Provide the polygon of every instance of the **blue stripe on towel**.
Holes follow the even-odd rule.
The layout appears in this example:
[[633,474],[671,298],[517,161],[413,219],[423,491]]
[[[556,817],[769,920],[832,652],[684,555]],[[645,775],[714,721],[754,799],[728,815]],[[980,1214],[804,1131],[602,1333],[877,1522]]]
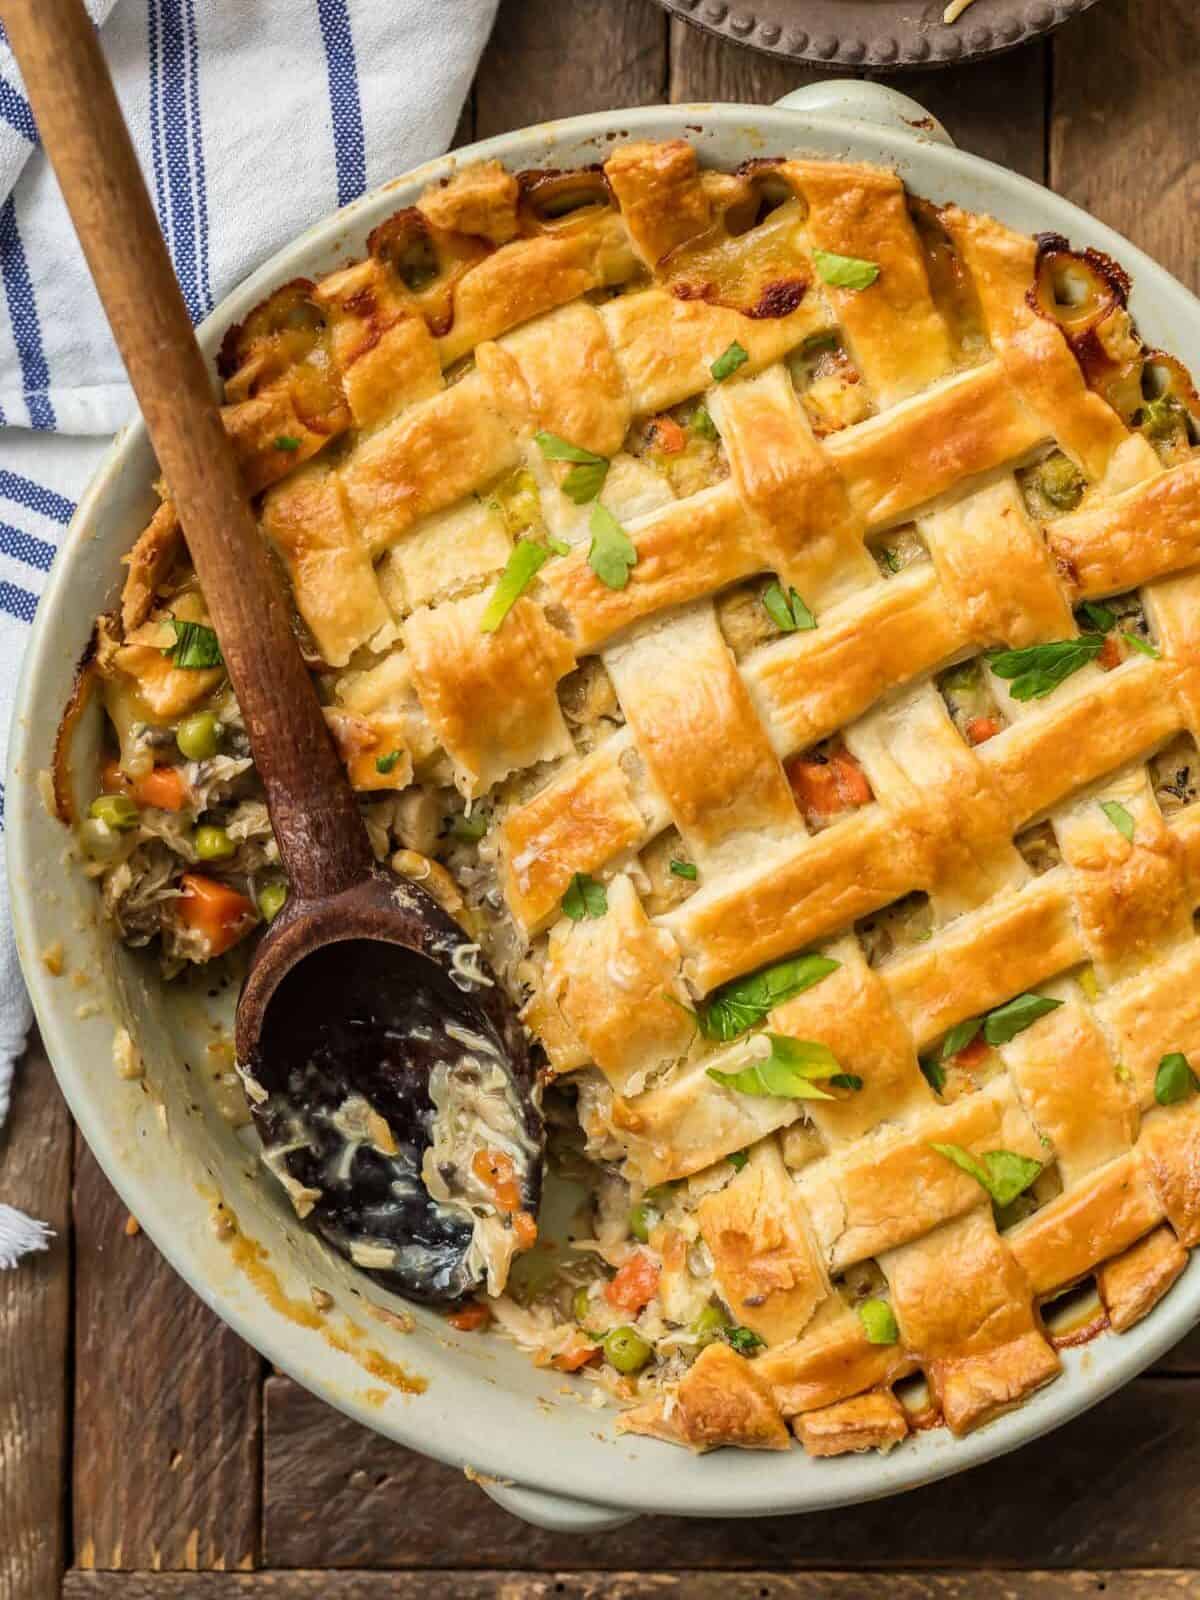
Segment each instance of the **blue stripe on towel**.
[[365,140],[354,46],[346,0],[317,0],[318,15],[326,54],[339,205],[344,205],[362,193],[366,186]]
[[158,14],[155,0],[150,0],[147,9],[147,38],[149,65],[149,112],[152,168],[154,177],[155,201],[160,229],[170,249],[170,232],[167,211],[163,171],[161,120],[159,103],[160,91],[160,59]]
[[29,591],[12,584],[4,580],[0,580],[0,609],[27,623],[32,622],[38,601],[38,597]]
[[199,69],[200,55],[197,38],[194,0],[185,0],[188,47],[188,94],[193,160],[196,188],[196,204],[199,240],[198,285],[202,316],[214,308],[210,274],[206,178],[199,90]]
[[162,30],[162,120],[171,229],[170,242],[176,272],[192,322],[198,322],[204,313],[199,287],[196,215],[187,108],[187,45],[180,0],[162,0],[160,15]]
[[0,117],[15,129],[32,144],[38,143],[38,132],[31,108],[26,97],[4,79],[0,77]]
[[11,193],[0,208],[0,271],[22,372],[23,384],[30,423],[36,429],[54,429],[56,418],[48,395],[49,373],[43,350],[39,319],[25,254],[18,227],[14,201]]
[[56,552],[52,545],[4,522],[0,522],[0,552],[42,571],[48,571]]
[[34,511],[64,525],[68,524],[75,511],[75,504],[65,497],[23,476],[5,469],[0,469],[0,496]]

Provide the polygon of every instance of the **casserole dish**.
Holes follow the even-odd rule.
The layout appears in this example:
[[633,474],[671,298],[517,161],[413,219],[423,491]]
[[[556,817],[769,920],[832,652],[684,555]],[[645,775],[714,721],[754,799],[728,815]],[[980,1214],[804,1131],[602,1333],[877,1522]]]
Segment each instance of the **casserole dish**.
[[[114,597],[119,556],[150,506],[153,466],[144,435],[136,426],[123,437],[86,497],[46,595],[19,697],[11,772],[11,863],[17,933],[48,1047],[83,1131],[129,1206],[197,1292],[276,1364],[358,1420],[406,1444],[509,1483],[486,1485],[508,1507],[554,1527],[605,1526],[643,1509],[692,1515],[786,1513],[878,1497],[974,1464],[1052,1428],[1140,1370],[1195,1320],[1196,1272],[1128,1338],[1067,1355],[1065,1377],[1022,1410],[961,1441],[926,1433],[893,1459],[769,1465],[759,1457],[671,1458],[676,1470],[664,1475],[657,1443],[614,1438],[606,1415],[564,1396],[561,1376],[530,1372],[515,1350],[489,1339],[457,1337],[440,1321],[418,1314],[411,1333],[397,1330],[394,1307],[322,1253],[248,1170],[253,1163],[195,1081],[213,1074],[206,990],[167,992],[100,930],[87,883],[62,868],[64,836],[42,808],[36,775],[50,764],[52,733],[92,616]],[[936,203],[951,198],[1027,232],[1060,231],[1117,256],[1134,274],[1136,313],[1149,339],[1170,344],[1188,363],[1198,361],[1195,301],[1133,248],[1035,186],[955,151],[915,103],[873,86],[824,86],[769,112],[744,107],[655,109],[579,119],[488,142],[387,186],[312,231],[232,295],[202,337],[208,350],[268,289],[300,273],[320,273],[341,261],[374,224],[464,158],[497,157],[518,166],[587,164],[616,137],[665,137],[687,128],[704,155],[725,166],[777,149],[885,163]],[[67,967],[88,974],[92,984],[79,1014],[70,990],[47,974],[38,956],[60,942]],[[119,1077],[111,1062],[114,1027],[127,1027],[145,1064],[145,1078]],[[311,1290],[338,1309],[316,1314]],[[620,1452],[620,1483],[614,1482],[613,1451]]]

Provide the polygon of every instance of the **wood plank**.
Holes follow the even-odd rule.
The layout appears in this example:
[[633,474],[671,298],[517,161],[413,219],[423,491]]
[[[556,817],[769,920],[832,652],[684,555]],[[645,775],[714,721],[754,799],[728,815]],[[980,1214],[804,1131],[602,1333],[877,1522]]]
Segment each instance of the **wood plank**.
[[[886,80],[938,117],[961,146],[1042,182],[1045,172],[1047,46],[1039,45],[949,72],[908,73]],[[787,62],[732,44],[675,20],[671,28],[670,93],[671,101],[731,101],[769,105],[790,90],[808,83],[845,76]]]
[[1151,1370],[1153,1374],[1188,1375],[1200,1374],[1200,1327],[1196,1327],[1185,1336],[1157,1362]]
[[502,0],[497,22],[476,78],[476,136],[481,138],[546,120],[614,107],[660,103],[664,99],[667,68],[667,16],[644,0]]
[[[1177,1489],[1200,1473],[1200,1385],[1184,1378],[1140,1379],[1053,1436],[957,1477],[891,1500],[809,1516],[738,1521],[644,1518],[622,1529],[619,1536],[562,1536],[527,1527],[502,1512],[460,1473],[391,1444],[331,1410],[286,1378],[271,1378],[265,1393],[264,1567],[511,1568],[537,1570],[576,1566],[656,1569],[743,1568],[1035,1566],[1051,1559],[1061,1567],[1200,1565],[1200,1511]],[[1131,1461],[1137,1462],[1138,1493],[1123,1493]],[[1119,1507],[1119,1514],[1097,1515],[1097,1506]]]
[[756,51],[706,33],[675,17],[671,22],[669,96],[672,103],[702,101],[770,104],[794,88],[835,75]]
[[1200,165],[1196,158],[1197,105],[1200,100],[1200,15],[1190,0],[1105,0],[1061,33],[1054,42],[1054,101],[1050,140],[1051,186],[1134,240],[1193,289],[1200,289],[1200,260],[1196,248],[1196,219],[1200,212]]
[[17,1067],[10,1116],[0,1140],[4,1200],[51,1224],[57,1235],[48,1251],[29,1257],[16,1270],[0,1271],[0,1600],[38,1600],[57,1591],[64,1560],[65,1535],[63,1494],[68,1406],[68,1351],[70,1324],[70,1198],[72,1147],[71,1122],[39,1038],[35,1035]]
[[[742,1574],[563,1571],[543,1575],[497,1571],[454,1574],[452,1591],[447,1589],[445,1571],[399,1573],[261,1572],[253,1575],[215,1574],[100,1574],[71,1570],[62,1588],[63,1600],[432,1600],[451,1594],[454,1600],[765,1600],[878,1600],[882,1592],[891,1600],[1011,1600],[1015,1592],[1010,1574],[974,1572],[888,1574],[884,1590],[877,1575],[828,1571],[799,1574],[764,1570]],[[1165,1569],[1133,1572],[1031,1572],[1020,1576],[1021,1600],[1077,1600],[1103,1592],[1108,1600],[1199,1600],[1200,1573]]]
[[145,1235],[126,1235],[127,1212],[80,1141],[74,1208],[76,1236],[76,1359],[73,1517],[77,1565],[105,1569],[251,1568],[256,1562],[259,1517],[261,1359],[203,1304],[162,1259]]

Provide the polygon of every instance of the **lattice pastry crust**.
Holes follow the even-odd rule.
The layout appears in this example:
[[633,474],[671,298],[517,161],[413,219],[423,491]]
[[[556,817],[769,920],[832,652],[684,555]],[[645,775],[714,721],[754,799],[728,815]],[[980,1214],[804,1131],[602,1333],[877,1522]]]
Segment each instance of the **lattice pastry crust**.
[[[1038,1307],[1094,1275],[1111,1326],[1127,1328],[1170,1287],[1200,1235],[1200,1103],[1172,1056],[1200,1061],[1200,810],[1193,787],[1200,712],[1200,404],[1178,365],[1139,344],[1114,264],[1013,233],[989,217],[915,201],[891,172],[832,161],[756,160],[734,175],[700,170],[692,147],[681,141],[616,147],[601,171],[513,177],[494,164],[467,169],[373,234],[368,258],[322,281],[284,287],[225,342],[227,421],[288,578],[335,732],[388,850],[399,843],[486,943],[559,1077],[580,1083],[579,1115],[622,1206],[656,1185],[636,1238],[611,1209],[596,1227],[620,1290],[583,1283],[579,1328],[500,1303],[499,1318],[563,1367],[599,1362],[589,1318],[631,1322],[658,1351],[640,1379],[622,1379],[627,1427],[693,1446],[787,1447],[791,1429],[814,1455],[895,1444],[910,1424],[892,1386],[919,1370],[949,1428],[965,1434],[1056,1377],[1060,1359]],[[813,951],[837,965],[724,1041],[705,1036],[714,992],[756,970]],[[714,1079],[761,1063],[765,1030],[832,1051],[821,1100],[749,1093]],[[135,548],[111,683],[119,689],[179,537],[168,505]],[[1005,1155],[1036,1182],[1005,1210],[939,1146]],[[543,562],[494,632],[481,626],[517,536],[542,548]],[[996,652],[1055,645],[1043,663],[1062,663],[1077,636],[1085,642],[1057,687],[1002,676]],[[615,517],[636,554],[623,587],[604,580],[594,560],[596,503]],[[575,497],[548,435],[607,465],[598,499]],[[962,1028],[1032,993],[1054,1002],[1017,1030]],[[711,1295],[751,1359],[694,1326]],[[178,715],[195,685],[167,683],[154,714]],[[445,842],[447,803],[463,835],[487,827],[479,843]]]

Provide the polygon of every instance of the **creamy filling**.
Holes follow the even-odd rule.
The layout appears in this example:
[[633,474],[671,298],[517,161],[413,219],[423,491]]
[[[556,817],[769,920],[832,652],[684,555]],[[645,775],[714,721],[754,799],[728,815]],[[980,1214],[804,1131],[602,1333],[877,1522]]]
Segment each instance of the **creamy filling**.
[[525,1127],[522,1110],[499,1052],[488,1038],[452,1022],[445,1032],[465,1048],[457,1060],[438,1062],[430,1075],[429,1092],[434,1108],[431,1143],[422,1160],[422,1178],[429,1195],[439,1206],[467,1218],[473,1229],[466,1262],[470,1274],[486,1279],[488,1293],[495,1296],[504,1290],[513,1257],[523,1246],[516,1219],[524,1214],[522,1196],[531,1166],[539,1154]]

